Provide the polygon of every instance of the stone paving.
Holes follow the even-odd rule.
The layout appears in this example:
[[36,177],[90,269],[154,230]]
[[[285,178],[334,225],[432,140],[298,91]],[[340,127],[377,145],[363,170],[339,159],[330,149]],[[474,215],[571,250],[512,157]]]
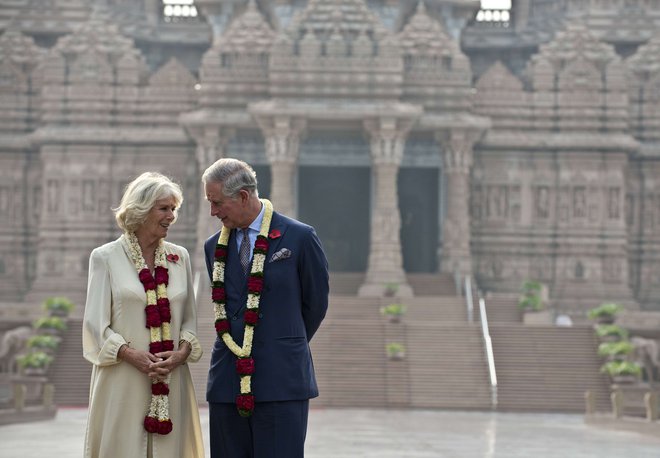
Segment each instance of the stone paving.
[[[660,438],[631,432],[613,432],[585,425],[582,416],[558,414],[526,414],[413,410],[337,409],[313,409],[310,414],[310,421],[306,450],[306,458],[567,458],[660,458]],[[61,408],[55,420],[43,422],[4,426],[0,427],[0,458],[78,458],[82,456],[82,446],[86,417],[86,409]],[[202,422],[205,433],[205,443],[208,448],[208,410],[201,409]]]

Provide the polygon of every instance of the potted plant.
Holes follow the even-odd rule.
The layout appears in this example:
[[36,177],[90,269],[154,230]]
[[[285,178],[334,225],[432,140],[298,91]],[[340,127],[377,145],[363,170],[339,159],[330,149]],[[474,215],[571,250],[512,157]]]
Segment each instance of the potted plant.
[[34,328],[43,331],[47,333],[55,334],[60,332],[66,330],[66,324],[61,317],[53,316],[39,318],[34,324]]
[[602,340],[608,342],[613,342],[621,340],[624,340],[628,338],[628,331],[620,326],[613,324],[602,324],[596,326],[595,331],[598,337]]
[[67,316],[73,309],[75,305],[68,298],[64,297],[50,297],[45,300],[43,304],[43,309],[48,312],[52,316],[58,316],[63,317]]
[[405,347],[403,344],[396,342],[391,342],[386,345],[386,351],[387,357],[391,360],[402,360],[405,356]]
[[623,308],[620,304],[614,303],[604,303],[599,306],[588,311],[588,317],[593,320],[600,324],[610,324],[614,323],[616,315],[621,312]]
[[641,366],[634,362],[623,360],[625,361],[609,361],[601,367],[601,372],[608,374],[615,383],[632,383],[636,381],[641,374]]
[[27,341],[27,348],[37,350],[50,354],[54,353],[58,347],[61,339],[59,337],[48,335],[37,335],[30,337]]
[[390,282],[385,284],[384,289],[384,293],[383,293],[385,297],[394,297],[398,291],[399,287],[398,283],[392,282]]
[[44,375],[53,360],[52,356],[42,351],[30,351],[30,352],[21,356],[17,357],[17,363],[25,375]]
[[625,357],[633,352],[634,348],[633,344],[626,340],[623,340],[615,342],[603,342],[599,345],[598,350],[599,356],[605,357],[611,360],[621,360],[625,359]]
[[523,313],[523,324],[536,324],[547,325],[552,324],[552,318],[549,310],[546,310],[547,289],[542,283],[535,281],[529,280],[524,282],[521,288],[521,295],[518,302],[518,307]]
[[383,316],[387,317],[390,322],[395,323],[400,322],[401,318],[406,310],[406,305],[397,303],[393,303],[386,306],[381,307],[380,311]]

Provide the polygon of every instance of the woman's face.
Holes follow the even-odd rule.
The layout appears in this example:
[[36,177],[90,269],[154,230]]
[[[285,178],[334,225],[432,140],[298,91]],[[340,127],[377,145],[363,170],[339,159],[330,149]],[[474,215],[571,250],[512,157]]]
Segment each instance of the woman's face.
[[168,232],[169,227],[175,219],[176,201],[173,195],[169,197],[157,200],[149,212],[144,222],[135,232],[137,237],[146,240],[161,239],[166,237]]

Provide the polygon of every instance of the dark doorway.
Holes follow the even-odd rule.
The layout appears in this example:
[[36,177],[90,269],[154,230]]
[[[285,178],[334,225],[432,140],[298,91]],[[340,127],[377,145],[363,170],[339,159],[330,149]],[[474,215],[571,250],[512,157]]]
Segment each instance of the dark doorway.
[[270,199],[271,177],[271,170],[269,165],[253,165],[252,167],[256,174],[258,183],[259,197],[267,199]]
[[401,239],[403,255],[403,267],[406,272],[437,272],[437,254],[439,238],[439,172],[437,168],[418,168],[403,168],[399,169],[398,182],[399,205],[401,216]]
[[299,210],[299,220],[314,226],[323,244],[331,272],[366,272],[369,248],[370,214],[370,167],[327,167],[301,166],[299,170],[298,188]]

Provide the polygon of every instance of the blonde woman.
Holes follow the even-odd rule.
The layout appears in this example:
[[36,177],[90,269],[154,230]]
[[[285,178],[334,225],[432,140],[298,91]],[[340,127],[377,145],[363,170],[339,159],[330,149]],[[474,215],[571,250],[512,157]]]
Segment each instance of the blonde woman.
[[93,366],[90,388],[89,414],[85,442],[85,457],[124,457],[195,458],[204,456],[198,408],[189,369],[185,363],[199,361],[202,351],[197,336],[196,312],[189,255],[186,249],[164,241],[183,201],[180,186],[158,173],[148,172],[141,175],[128,185],[115,214],[118,225],[125,232],[120,238],[95,249],[90,256],[88,286],[83,329],[83,355]]

